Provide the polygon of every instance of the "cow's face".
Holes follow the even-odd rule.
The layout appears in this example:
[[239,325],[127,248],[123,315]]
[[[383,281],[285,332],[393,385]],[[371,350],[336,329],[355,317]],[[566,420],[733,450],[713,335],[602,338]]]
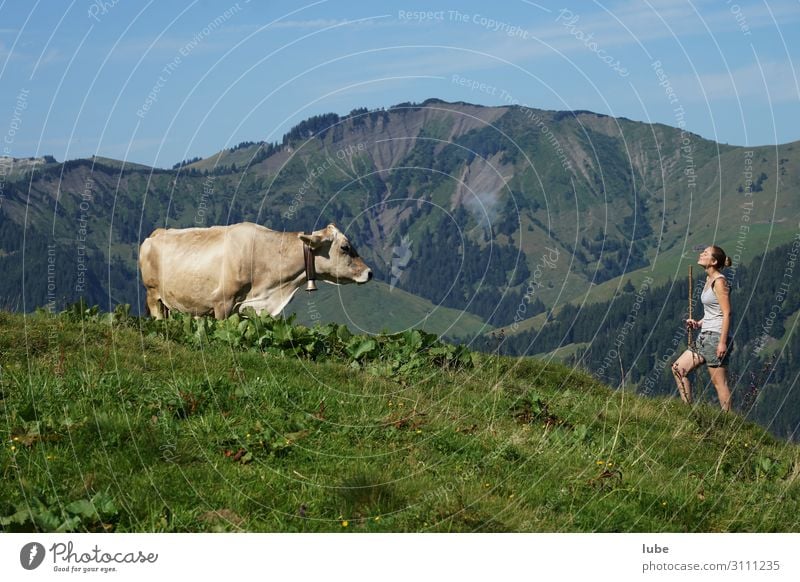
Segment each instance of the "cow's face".
[[334,224],[330,224],[324,229],[316,231],[308,235],[299,233],[299,238],[311,248],[315,257],[315,267],[318,279],[335,284],[357,283],[362,284],[372,279],[373,274],[371,270],[359,256],[346,236],[334,225]]

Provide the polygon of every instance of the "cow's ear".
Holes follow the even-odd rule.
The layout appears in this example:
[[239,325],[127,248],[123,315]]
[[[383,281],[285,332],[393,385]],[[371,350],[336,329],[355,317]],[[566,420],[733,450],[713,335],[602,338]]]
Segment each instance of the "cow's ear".
[[298,234],[298,238],[308,245],[311,249],[315,250],[332,240],[326,231],[319,231],[309,234],[302,233]]

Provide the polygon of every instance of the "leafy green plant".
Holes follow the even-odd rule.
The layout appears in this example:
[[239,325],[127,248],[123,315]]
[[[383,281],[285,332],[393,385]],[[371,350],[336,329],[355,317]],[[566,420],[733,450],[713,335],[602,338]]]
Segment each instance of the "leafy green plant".
[[112,497],[107,492],[99,491],[89,499],[78,499],[60,507],[56,501],[43,498],[32,498],[28,504],[19,504],[14,507],[15,511],[9,515],[0,517],[0,529],[9,532],[61,532],[106,531],[113,529],[113,523],[117,520],[119,511]]
[[185,314],[175,314],[164,320],[131,317],[129,305],[118,306],[113,313],[102,314],[97,306],[89,307],[82,300],[60,313],[61,317],[71,320],[92,320],[104,323],[140,328],[145,334],[196,346],[223,343],[235,349],[259,351],[284,357],[293,357],[320,361],[325,360],[343,361],[355,367],[368,367],[375,373],[388,376],[407,375],[425,368],[438,368],[450,370],[474,367],[474,355],[466,346],[445,344],[434,334],[415,329],[396,334],[383,334],[375,336],[353,335],[346,326],[332,323],[311,328],[295,323],[295,316],[276,318],[266,314],[258,315],[251,309],[235,314],[224,320],[216,320],[210,317],[195,317]]
[[787,471],[784,466],[780,461],[769,456],[761,455],[755,459],[755,470],[757,479],[776,480]]

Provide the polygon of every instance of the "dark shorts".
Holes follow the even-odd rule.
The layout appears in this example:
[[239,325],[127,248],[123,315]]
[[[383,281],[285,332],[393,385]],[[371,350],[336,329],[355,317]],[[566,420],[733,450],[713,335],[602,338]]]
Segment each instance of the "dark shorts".
[[708,367],[721,367],[726,366],[730,355],[733,349],[733,344],[729,337],[727,344],[727,352],[721,360],[718,358],[716,353],[720,338],[720,334],[712,331],[703,331],[698,336],[695,342],[695,348],[693,351],[702,357],[705,361]]

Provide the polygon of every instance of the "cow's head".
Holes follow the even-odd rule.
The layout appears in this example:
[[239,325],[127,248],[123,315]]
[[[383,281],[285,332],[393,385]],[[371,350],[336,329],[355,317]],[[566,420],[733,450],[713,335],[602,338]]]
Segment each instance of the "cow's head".
[[371,280],[373,275],[372,271],[359,256],[346,236],[333,224],[329,224],[325,229],[315,231],[310,234],[299,234],[298,237],[311,248],[315,257],[315,268],[318,279],[335,284],[357,283],[362,284]]

